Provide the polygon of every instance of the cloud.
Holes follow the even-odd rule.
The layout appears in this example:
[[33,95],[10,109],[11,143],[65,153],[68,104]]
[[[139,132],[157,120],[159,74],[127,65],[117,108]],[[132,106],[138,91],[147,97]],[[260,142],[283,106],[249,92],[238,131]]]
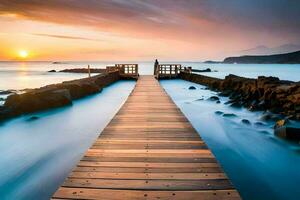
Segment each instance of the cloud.
[[[300,32],[300,14],[299,10],[300,5],[300,1],[288,0],[228,0],[224,1],[216,0],[150,0],[103,0],[99,1],[89,0],[50,0],[46,1],[34,0],[0,0],[0,13],[12,13],[24,18],[65,24],[93,26],[103,30],[118,31],[128,28],[127,32],[135,32],[130,30],[133,28],[137,31],[146,33],[149,30],[156,28],[164,30],[168,28],[172,31],[184,27],[186,28],[189,23],[186,19],[196,19],[202,21],[207,21],[219,24],[232,24],[238,27],[242,27],[266,29],[271,31],[275,29],[283,28],[287,31],[292,31]],[[195,27],[190,26],[189,29],[195,29]]]
[[[159,41],[161,45],[167,44],[174,49],[178,43],[185,47],[185,51],[200,51],[199,55],[219,51],[220,55],[224,56],[223,52],[236,51],[258,45],[274,46],[286,43],[294,43],[299,40],[300,30],[300,1],[294,0],[98,0],[49,0],[45,1],[39,0],[0,0],[0,15],[12,16],[18,19],[22,19],[53,23],[71,26],[80,29],[90,29],[121,37],[129,43],[132,47],[132,38],[142,39],[140,45],[141,49],[147,48],[151,40]],[[59,35],[54,32],[50,34],[35,34],[39,36],[68,39],[89,40],[94,41],[93,36],[78,37]],[[150,47],[154,49],[154,45],[150,43]],[[177,47],[178,52],[184,52]],[[83,35],[75,33],[73,35]],[[159,49],[159,44],[156,50]]]
[[36,33],[32,33],[32,35],[39,36],[48,37],[62,39],[80,40],[95,41],[103,41],[101,40],[95,39],[84,37],[69,36],[63,35],[48,34]]

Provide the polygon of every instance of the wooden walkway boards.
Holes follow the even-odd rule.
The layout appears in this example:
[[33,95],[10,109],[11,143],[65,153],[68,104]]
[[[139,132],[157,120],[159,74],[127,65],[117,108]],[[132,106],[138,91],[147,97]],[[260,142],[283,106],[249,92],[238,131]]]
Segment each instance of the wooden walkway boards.
[[240,199],[240,197],[218,164],[214,156],[185,117],[162,88],[157,80],[152,76],[140,76],[135,88],[123,106],[103,131],[99,137],[70,174],[63,184],[54,194],[53,199],[90,199],[113,200],[132,200],[145,199],[166,200],[170,199],[183,200],[225,200]]

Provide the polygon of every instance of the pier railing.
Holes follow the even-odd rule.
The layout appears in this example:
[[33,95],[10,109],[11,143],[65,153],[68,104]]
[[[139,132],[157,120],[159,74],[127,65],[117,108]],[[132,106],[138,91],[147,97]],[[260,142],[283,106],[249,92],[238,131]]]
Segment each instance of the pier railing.
[[120,70],[115,66],[106,66],[106,72],[109,72],[107,73],[112,72]]
[[124,78],[133,78],[137,79],[139,75],[138,72],[138,64],[115,64],[115,66],[107,66],[106,68],[107,72],[119,71],[119,75]]
[[164,78],[177,78],[179,74],[182,69],[182,68],[181,64],[158,64],[155,68],[155,76],[157,79]]

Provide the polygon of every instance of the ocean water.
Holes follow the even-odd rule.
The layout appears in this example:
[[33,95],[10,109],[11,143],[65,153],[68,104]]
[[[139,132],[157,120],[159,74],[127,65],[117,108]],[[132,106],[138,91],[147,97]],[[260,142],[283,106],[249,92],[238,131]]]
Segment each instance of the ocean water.
[[[235,186],[239,191],[243,199],[248,200],[298,200],[300,195],[299,185],[300,179],[300,144],[283,140],[273,135],[273,123],[260,120],[262,112],[251,112],[245,109],[236,109],[224,104],[229,99],[226,97],[220,97],[222,103],[218,104],[207,99],[217,93],[208,90],[204,90],[205,86],[181,80],[163,80],[161,84],[176,104],[182,111],[208,145]],[[216,111],[220,111],[224,113],[237,115],[233,117],[224,117],[215,113]],[[250,121],[251,125],[243,124],[240,120],[245,119]],[[197,90],[187,90],[190,85],[196,86]],[[295,126],[300,126],[300,122],[294,122]],[[260,121],[263,124],[255,124]]]
[[[121,61],[119,62],[64,62],[60,64],[54,64],[51,62],[0,62],[0,90],[5,90],[12,89],[19,90],[29,88],[34,88],[39,87],[53,83],[56,83],[68,80],[79,78],[87,77],[87,74],[61,73],[50,73],[49,70],[60,70],[68,68],[84,68],[88,65],[94,68],[104,68],[109,65],[113,65],[115,63],[129,63],[127,62]],[[218,72],[204,73],[205,75],[216,77],[223,78],[230,73],[246,77],[255,78],[260,75],[271,76],[276,76],[285,80],[300,81],[300,65],[295,64],[293,65],[286,64],[282,65],[270,64],[261,65],[257,64],[206,64],[198,62],[169,62],[161,62],[164,63],[178,63],[184,66],[191,66],[196,69],[203,69],[210,68]],[[153,61],[149,62],[129,62],[131,63],[139,63],[139,72],[141,75],[148,74],[153,74]]]
[[[0,124],[0,199],[48,199],[51,195],[62,182],[65,177],[124,102],[132,89],[135,83],[131,81],[122,81],[105,88],[101,93],[76,101],[73,106],[37,113],[16,118]],[[263,125],[255,125],[262,113],[256,112],[249,112],[244,109],[234,109],[223,104],[227,98],[221,97],[222,105],[205,100],[215,93],[208,90],[202,90],[203,86],[180,80],[160,81],[163,86],[205,140],[245,200],[286,199],[296,200],[300,195],[298,184],[300,180],[300,151],[299,144],[293,143],[274,137],[271,123],[263,122]],[[46,72],[53,69],[60,70],[67,68],[83,68],[89,64],[96,68],[103,68],[116,62],[72,62],[57,64],[49,62],[0,62],[0,91],[9,89],[20,90],[27,88],[35,88],[54,83],[85,77],[88,74],[58,73],[52,73]],[[242,76],[254,78],[260,75],[275,76],[287,80],[299,81],[300,73],[300,65],[246,65],[206,64],[194,62],[175,62],[198,69],[210,68],[217,71],[203,74],[216,77],[223,78],[230,73]],[[140,74],[153,74],[153,62],[138,62]],[[237,117],[227,118],[215,114],[215,111],[221,111],[225,113],[235,113]],[[243,118],[251,121],[251,126],[240,123]],[[186,90],[189,85],[195,85],[198,89],[194,91]],[[33,115],[40,117],[38,120],[32,121],[27,120]],[[0,102],[4,98],[8,95],[0,95]]]
[[[70,171],[80,159],[85,151],[91,146],[95,139],[112,118],[125,101],[135,85],[135,81],[120,81],[105,88],[101,93],[94,95],[75,101],[73,105],[63,108],[37,113],[16,118],[0,124],[0,200],[44,200],[49,199],[66,177]],[[36,116],[40,118],[32,121],[27,120],[32,116]]]

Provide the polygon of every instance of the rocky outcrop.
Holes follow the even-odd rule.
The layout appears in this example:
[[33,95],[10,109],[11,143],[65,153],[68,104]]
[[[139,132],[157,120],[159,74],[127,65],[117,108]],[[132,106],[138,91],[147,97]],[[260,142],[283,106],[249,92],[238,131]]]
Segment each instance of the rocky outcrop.
[[245,78],[233,75],[229,75],[224,79],[220,79],[201,75],[197,74],[193,74],[186,72],[181,72],[179,77],[185,80],[197,83],[208,86],[211,90],[219,91],[221,96],[229,96],[230,100],[229,103],[235,105],[240,105],[246,107],[250,110],[268,110],[274,113],[278,113],[287,116],[292,119],[300,120],[300,82],[282,81],[275,77],[267,77],[261,76],[256,79]]
[[[74,73],[88,73],[88,68],[75,68],[73,69],[65,69],[58,72]],[[90,68],[90,73],[106,73],[106,69]]]
[[35,112],[53,108],[61,107],[67,105],[71,105],[73,100],[81,98],[86,96],[100,92],[104,87],[120,79],[119,73],[117,72],[108,73],[102,74],[88,78],[81,79],[70,81],[62,82],[64,83],[50,85],[36,89],[29,90],[22,94],[15,94],[8,96],[5,102],[4,106],[0,107],[0,120],[1,120],[16,116],[23,114]]
[[203,70],[197,69],[191,69],[192,72],[211,72],[213,71],[209,68]]

